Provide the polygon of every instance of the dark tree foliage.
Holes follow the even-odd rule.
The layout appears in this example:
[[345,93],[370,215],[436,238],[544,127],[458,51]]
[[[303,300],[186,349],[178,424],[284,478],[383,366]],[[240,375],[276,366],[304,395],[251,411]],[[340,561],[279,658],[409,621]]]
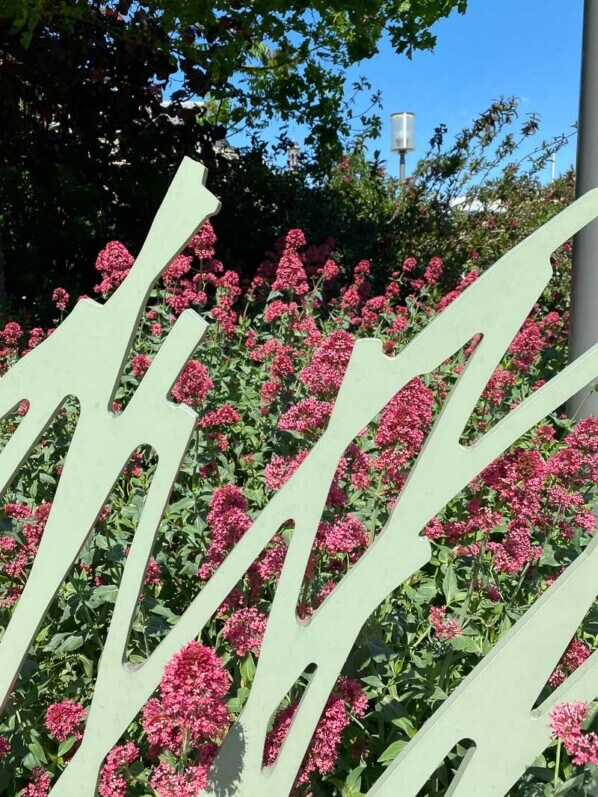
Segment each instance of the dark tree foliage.
[[[213,145],[241,125],[256,133],[274,119],[283,126],[293,119],[311,129],[308,142],[320,170],[339,159],[342,143],[354,121],[373,131],[380,122],[375,112],[357,112],[346,102],[345,71],[350,65],[373,56],[382,35],[387,33],[397,52],[411,54],[414,49],[431,48],[435,40],[429,26],[455,9],[464,13],[467,0],[340,0],[306,5],[302,0],[174,0],[140,3],[129,0],[1,0],[0,5],[0,242],[9,297],[29,305],[59,283],[71,291],[90,291],[94,281],[93,262],[96,253],[108,240],[119,237],[136,252],[173,172],[185,153],[201,159],[210,167],[210,186],[231,192],[230,164],[215,156]],[[367,80],[352,88],[368,89]]]
[[94,255],[111,238],[122,237],[134,248],[139,246],[176,165],[183,155],[197,153],[207,132],[195,122],[196,109],[162,107],[160,84],[166,82],[174,67],[167,55],[152,45],[157,31],[135,40],[114,33],[126,24],[108,15],[104,29],[79,21],[68,27],[49,23],[36,26],[27,45],[12,32],[8,20],[0,25],[0,208],[2,245],[6,261],[6,289],[16,299],[44,296],[59,282],[69,289],[90,290]]

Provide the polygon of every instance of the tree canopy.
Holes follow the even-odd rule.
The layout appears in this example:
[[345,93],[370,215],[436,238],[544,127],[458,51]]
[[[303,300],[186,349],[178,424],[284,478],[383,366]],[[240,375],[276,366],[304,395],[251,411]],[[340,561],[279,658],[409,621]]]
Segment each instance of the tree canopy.
[[[39,45],[48,44],[45,68],[50,82],[55,68],[72,67],[74,83],[111,83],[116,78],[106,59],[118,61],[124,54],[131,67],[130,83],[143,79],[158,97],[170,82],[176,84],[173,100],[211,98],[210,109],[199,109],[197,114],[210,124],[246,125],[252,131],[276,117],[283,122],[295,119],[310,128],[310,144],[321,150],[334,145],[353,122],[354,110],[348,106],[345,90],[346,69],[374,55],[383,36],[387,36],[395,51],[410,56],[417,49],[431,49],[437,40],[430,27],[455,9],[464,14],[468,0],[337,0],[325,3],[295,0],[162,0],[138,3],[128,0],[4,0],[0,13],[5,25],[3,48],[8,58],[17,35],[21,47],[29,49],[28,60],[40,56]],[[376,122],[366,111],[361,122],[365,125]],[[361,80],[354,89],[367,88],[367,82]],[[46,91],[51,100],[51,88],[39,86],[38,91]]]
[[61,281],[73,290],[90,288],[94,255],[110,238],[123,237],[134,249],[141,241],[157,204],[183,155],[199,156],[210,168],[210,184],[214,190],[227,166],[213,145],[243,126],[253,135],[274,120],[283,126],[293,119],[310,130],[307,143],[321,170],[340,159],[342,144],[356,124],[373,132],[378,124],[375,91],[369,111],[357,110],[368,81],[345,87],[347,68],[374,55],[382,37],[387,35],[396,51],[410,56],[415,49],[432,48],[436,39],[429,27],[455,9],[464,13],[468,0],[339,0],[306,4],[303,0],[166,0],[137,3],[130,0],[4,0],[0,5],[0,243],[6,262],[6,286],[11,296],[31,298]]

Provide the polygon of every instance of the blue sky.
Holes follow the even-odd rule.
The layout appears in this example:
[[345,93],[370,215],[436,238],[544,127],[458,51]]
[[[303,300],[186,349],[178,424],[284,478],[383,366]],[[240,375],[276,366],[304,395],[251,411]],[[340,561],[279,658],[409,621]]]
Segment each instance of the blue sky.
[[[407,171],[424,153],[435,126],[441,122],[448,124],[449,136],[456,134],[480,112],[501,95],[520,97],[520,119],[534,111],[542,117],[539,140],[570,131],[578,113],[583,0],[470,0],[467,14],[454,14],[433,26],[438,38],[435,52],[415,53],[412,60],[395,54],[387,42],[381,42],[379,54],[355,69],[355,73],[367,76],[374,88],[382,91],[383,112],[383,132],[373,146],[380,149],[391,173],[398,169],[397,156],[389,151],[389,116],[391,112],[407,110],[416,112],[416,152],[408,156]],[[556,169],[559,174],[575,162],[576,136],[557,156]],[[301,141],[301,130],[290,128],[290,135]],[[549,180],[551,167],[547,167],[544,178]]]
[[[377,145],[389,162],[389,171],[396,165],[396,157],[389,152],[389,114],[394,111],[410,110],[416,112],[416,157],[423,154],[436,124],[444,121],[455,134],[480,111],[501,95],[515,95],[521,99],[520,116],[536,111],[541,117],[540,138],[547,138],[569,131],[578,116],[583,0],[471,0],[464,16],[455,13],[435,26],[434,31],[438,37],[435,52],[416,54],[412,61],[396,55],[387,43],[381,46],[379,55],[362,66],[361,70],[383,94],[383,133]],[[568,146],[557,154],[557,173],[565,170],[575,162],[576,136]]]

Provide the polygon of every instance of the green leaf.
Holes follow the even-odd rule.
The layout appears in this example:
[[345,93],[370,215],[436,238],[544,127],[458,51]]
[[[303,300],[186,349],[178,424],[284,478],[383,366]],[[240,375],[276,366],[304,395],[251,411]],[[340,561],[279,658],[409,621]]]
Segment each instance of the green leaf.
[[385,661],[391,661],[394,657],[393,651],[380,640],[376,639],[367,641],[367,647],[372,659],[378,664]]
[[447,606],[450,606],[454,598],[458,591],[458,586],[456,577],[453,566],[449,566],[446,571],[443,581],[443,592],[445,596]]
[[84,642],[84,638],[80,635],[69,635],[68,638],[63,641],[56,650],[56,653],[65,653],[74,651],[78,649],[83,646]]
[[417,732],[410,718],[406,716],[407,717],[398,717],[392,721],[394,726],[404,731],[407,736],[411,739],[415,736]]
[[47,764],[47,759],[44,751],[39,741],[36,739],[28,744],[28,748],[32,754],[36,759],[38,763],[43,764]]
[[356,797],[360,794],[361,782],[361,776],[366,766],[358,766],[350,772],[342,788],[342,793],[343,797]]
[[191,496],[186,496],[173,504],[167,508],[167,515],[169,516],[181,513],[182,510],[186,509],[190,509],[195,507],[195,498]]
[[95,588],[91,596],[88,601],[88,607],[93,609],[105,603],[115,603],[118,593],[118,587],[114,585],[102,585]]
[[451,647],[455,650],[463,651],[469,653],[473,653],[478,655],[482,655],[482,644],[480,638],[465,635],[461,635],[451,639]]
[[378,763],[382,763],[394,760],[399,754],[408,742],[405,740],[397,740],[388,746],[386,749],[378,759]]
[[540,561],[540,565],[557,566],[559,564],[555,557],[554,550],[553,546],[548,541],[544,544]]
[[380,689],[384,689],[386,684],[381,680],[379,676],[375,675],[370,676],[362,677],[361,681],[373,687]]
[[76,740],[75,736],[71,736],[61,743],[58,750],[58,758],[62,758],[66,753],[70,751],[74,744],[75,744]]
[[559,786],[555,792],[555,797],[559,797],[570,792],[575,788],[584,784],[585,777],[584,774],[581,774],[576,776]]
[[256,671],[256,667],[254,659],[251,653],[248,653],[244,658],[241,663],[240,668],[241,677],[244,684],[250,684],[253,680]]
[[86,677],[91,680],[93,678],[94,664],[89,658],[82,654],[79,654],[79,659],[83,667],[84,671]]
[[437,595],[437,588],[435,583],[431,578],[418,584],[414,594],[417,601],[420,602],[428,603]]

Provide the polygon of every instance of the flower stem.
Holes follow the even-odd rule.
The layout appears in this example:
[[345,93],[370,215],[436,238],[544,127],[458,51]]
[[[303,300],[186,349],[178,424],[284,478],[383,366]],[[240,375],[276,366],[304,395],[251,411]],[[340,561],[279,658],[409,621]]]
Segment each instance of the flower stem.
[[560,764],[562,743],[561,739],[558,739],[555,764],[554,789],[556,790],[559,780]]

